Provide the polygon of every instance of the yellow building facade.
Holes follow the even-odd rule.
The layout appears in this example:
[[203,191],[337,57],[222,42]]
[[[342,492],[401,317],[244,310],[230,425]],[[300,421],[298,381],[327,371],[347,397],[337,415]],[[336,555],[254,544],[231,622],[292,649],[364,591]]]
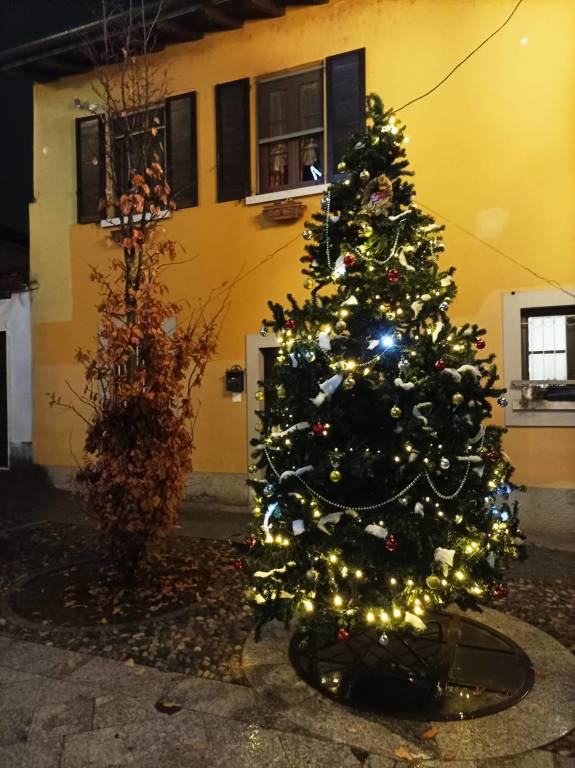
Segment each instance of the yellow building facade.
[[[428,90],[510,14],[511,0],[331,0],[328,4],[289,8],[285,16],[248,23],[241,29],[212,34],[199,41],[170,46],[154,56],[156,66],[167,68],[170,94],[197,92],[199,205],[178,211],[164,224],[167,237],[182,243],[188,261],[167,271],[172,298],[192,303],[226,281],[236,280],[222,327],[218,351],[199,394],[200,405],[191,493],[236,502],[245,498],[249,414],[257,405],[249,396],[237,402],[224,389],[224,373],[232,365],[246,366],[246,338],[258,333],[268,299],[282,300],[288,290],[303,299],[301,268],[303,220],[281,225],[266,222],[260,201],[216,202],[215,85],[245,77],[251,80],[252,129],[256,124],[255,79],[316,63],[343,52],[365,47],[366,91],[379,93],[387,106],[398,107]],[[447,225],[442,265],[455,265],[459,293],[450,316],[455,323],[474,322],[487,329],[488,351],[496,353],[501,375],[509,382],[504,353],[504,296],[540,293],[550,304],[575,305],[575,299],[557,291],[555,283],[575,293],[575,98],[575,5],[569,0],[532,0],[523,4],[507,26],[435,92],[400,112],[410,138],[409,155],[419,204]],[[93,347],[97,326],[94,288],[88,277],[90,264],[104,265],[110,254],[106,231],[96,224],[76,224],[74,99],[92,100],[89,72],[35,87],[35,201],[31,206],[31,275],[40,284],[33,300],[33,458],[60,479],[81,452],[83,429],[73,414],[51,410],[46,392],[68,393],[67,380],[76,390],[82,386],[82,370],[73,362],[77,346]],[[516,468],[516,481],[527,485],[525,528],[537,540],[553,527],[552,542],[574,547],[575,489],[575,431],[570,413],[550,427],[530,420],[509,429],[504,446]],[[320,208],[321,193],[302,196],[308,215]],[[252,193],[256,194],[256,135],[252,136]],[[247,367],[250,389],[258,373],[252,365]],[[502,424],[507,413],[496,407],[494,417]]]

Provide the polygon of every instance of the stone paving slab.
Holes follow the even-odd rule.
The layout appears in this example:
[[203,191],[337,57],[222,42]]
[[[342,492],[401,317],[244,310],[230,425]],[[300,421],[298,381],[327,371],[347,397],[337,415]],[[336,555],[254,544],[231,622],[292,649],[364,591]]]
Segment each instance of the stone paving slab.
[[[489,760],[489,749],[474,754],[457,743],[457,758],[447,763],[441,759],[452,744],[439,738],[422,748],[418,735],[423,724],[389,723],[383,739],[377,723],[361,718],[323,698],[302,683],[287,663],[275,664],[284,628],[271,627],[272,647],[260,646],[265,664],[258,664],[258,649],[249,644],[245,656],[254,688],[136,667],[84,654],[70,654],[57,648],[41,646],[0,636],[0,768],[204,768],[399,768],[411,765],[394,757],[394,749],[402,745],[418,756],[417,765],[428,768],[575,768],[558,756],[539,750]],[[175,704],[171,716],[155,708],[159,701]],[[33,672],[26,669],[25,659],[28,654]],[[494,743],[503,738],[494,731]],[[569,700],[557,698],[567,707]]]

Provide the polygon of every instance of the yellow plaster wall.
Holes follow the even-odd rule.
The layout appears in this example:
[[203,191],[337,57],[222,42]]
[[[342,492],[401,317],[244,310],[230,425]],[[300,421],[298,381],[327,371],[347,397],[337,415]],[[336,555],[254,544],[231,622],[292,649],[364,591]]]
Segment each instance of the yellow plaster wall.
[[[387,104],[397,107],[430,87],[504,19],[511,9],[511,0],[331,0],[329,5],[289,10],[284,18],[248,24],[241,30],[208,36],[201,42],[170,47],[154,58],[168,67],[171,92],[198,91],[200,207],[179,211],[165,227],[171,238],[181,241],[193,263],[174,267],[169,277],[174,297],[191,300],[240,273],[222,331],[217,359],[210,366],[200,396],[202,403],[196,438],[195,468],[199,471],[245,472],[246,406],[233,404],[223,389],[223,374],[228,365],[244,363],[245,334],[258,331],[268,298],[282,299],[288,289],[303,295],[298,259],[303,247],[299,239],[268,260],[269,255],[298,235],[302,225],[266,227],[259,206],[247,207],[239,203],[216,204],[214,84],[246,76],[253,77],[321,60],[329,55],[366,46],[367,88],[379,92]],[[410,156],[420,203],[512,255],[531,268],[564,284],[575,284],[574,228],[575,44],[575,7],[570,0],[529,0],[504,30],[435,93],[402,112],[411,139]],[[96,225],[75,225],[75,190],[74,97],[91,99],[89,79],[82,76],[35,88],[35,203],[31,207],[31,265],[41,287],[34,297],[34,455],[37,462],[49,465],[71,465],[71,449],[80,452],[82,429],[70,415],[49,410],[44,392],[66,390],[65,380],[81,383],[72,357],[78,344],[89,345],[96,328],[93,287],[87,279],[87,263],[102,263],[108,251]],[[504,291],[549,288],[452,225],[447,228],[445,262],[458,266],[459,295],[453,313],[454,322],[475,321],[489,329],[489,350],[502,355],[501,295]],[[575,429],[513,428],[505,442],[517,469],[517,479],[531,486],[572,487],[575,483]],[[320,206],[318,197],[306,198],[309,214]],[[518,43],[524,34],[530,38],[527,47]]]

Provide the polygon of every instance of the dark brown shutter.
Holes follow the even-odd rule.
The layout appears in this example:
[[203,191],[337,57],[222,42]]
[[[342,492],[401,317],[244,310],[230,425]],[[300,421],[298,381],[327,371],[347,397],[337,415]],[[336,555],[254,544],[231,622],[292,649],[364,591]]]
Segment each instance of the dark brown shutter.
[[250,194],[250,92],[249,78],[217,85],[215,90],[216,108],[217,177],[217,202],[237,200]]
[[196,92],[191,92],[166,99],[166,154],[167,166],[166,173],[177,208],[193,207],[198,205],[197,131],[197,119]]
[[328,174],[330,180],[338,178],[337,165],[345,152],[351,134],[362,129],[365,124],[365,48],[326,58],[327,97]]
[[106,171],[105,148],[105,129],[104,124],[100,117],[95,116],[76,119],[76,152],[77,174],[77,223],[90,223],[99,221],[104,215],[101,208],[101,202],[105,197]]

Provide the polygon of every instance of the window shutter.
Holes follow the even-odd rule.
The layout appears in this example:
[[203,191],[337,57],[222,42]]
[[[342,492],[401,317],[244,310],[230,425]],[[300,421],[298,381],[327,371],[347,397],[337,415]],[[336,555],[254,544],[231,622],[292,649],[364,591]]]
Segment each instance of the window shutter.
[[351,133],[362,129],[365,124],[365,49],[364,48],[327,58],[326,63],[327,91],[327,117],[328,163],[329,180],[334,180],[341,176],[337,171],[337,165],[345,152]]
[[250,91],[249,78],[217,85],[215,90],[216,108],[217,179],[217,201],[221,202],[240,199],[250,194]]
[[77,223],[91,223],[99,221],[103,215],[100,206],[101,201],[105,198],[106,174],[105,141],[105,125],[99,116],[76,118],[76,152],[77,174]]
[[166,99],[166,133],[167,137],[166,146],[166,177],[171,187],[174,199],[178,208],[194,207],[198,205],[197,129],[196,91],[184,94]]

